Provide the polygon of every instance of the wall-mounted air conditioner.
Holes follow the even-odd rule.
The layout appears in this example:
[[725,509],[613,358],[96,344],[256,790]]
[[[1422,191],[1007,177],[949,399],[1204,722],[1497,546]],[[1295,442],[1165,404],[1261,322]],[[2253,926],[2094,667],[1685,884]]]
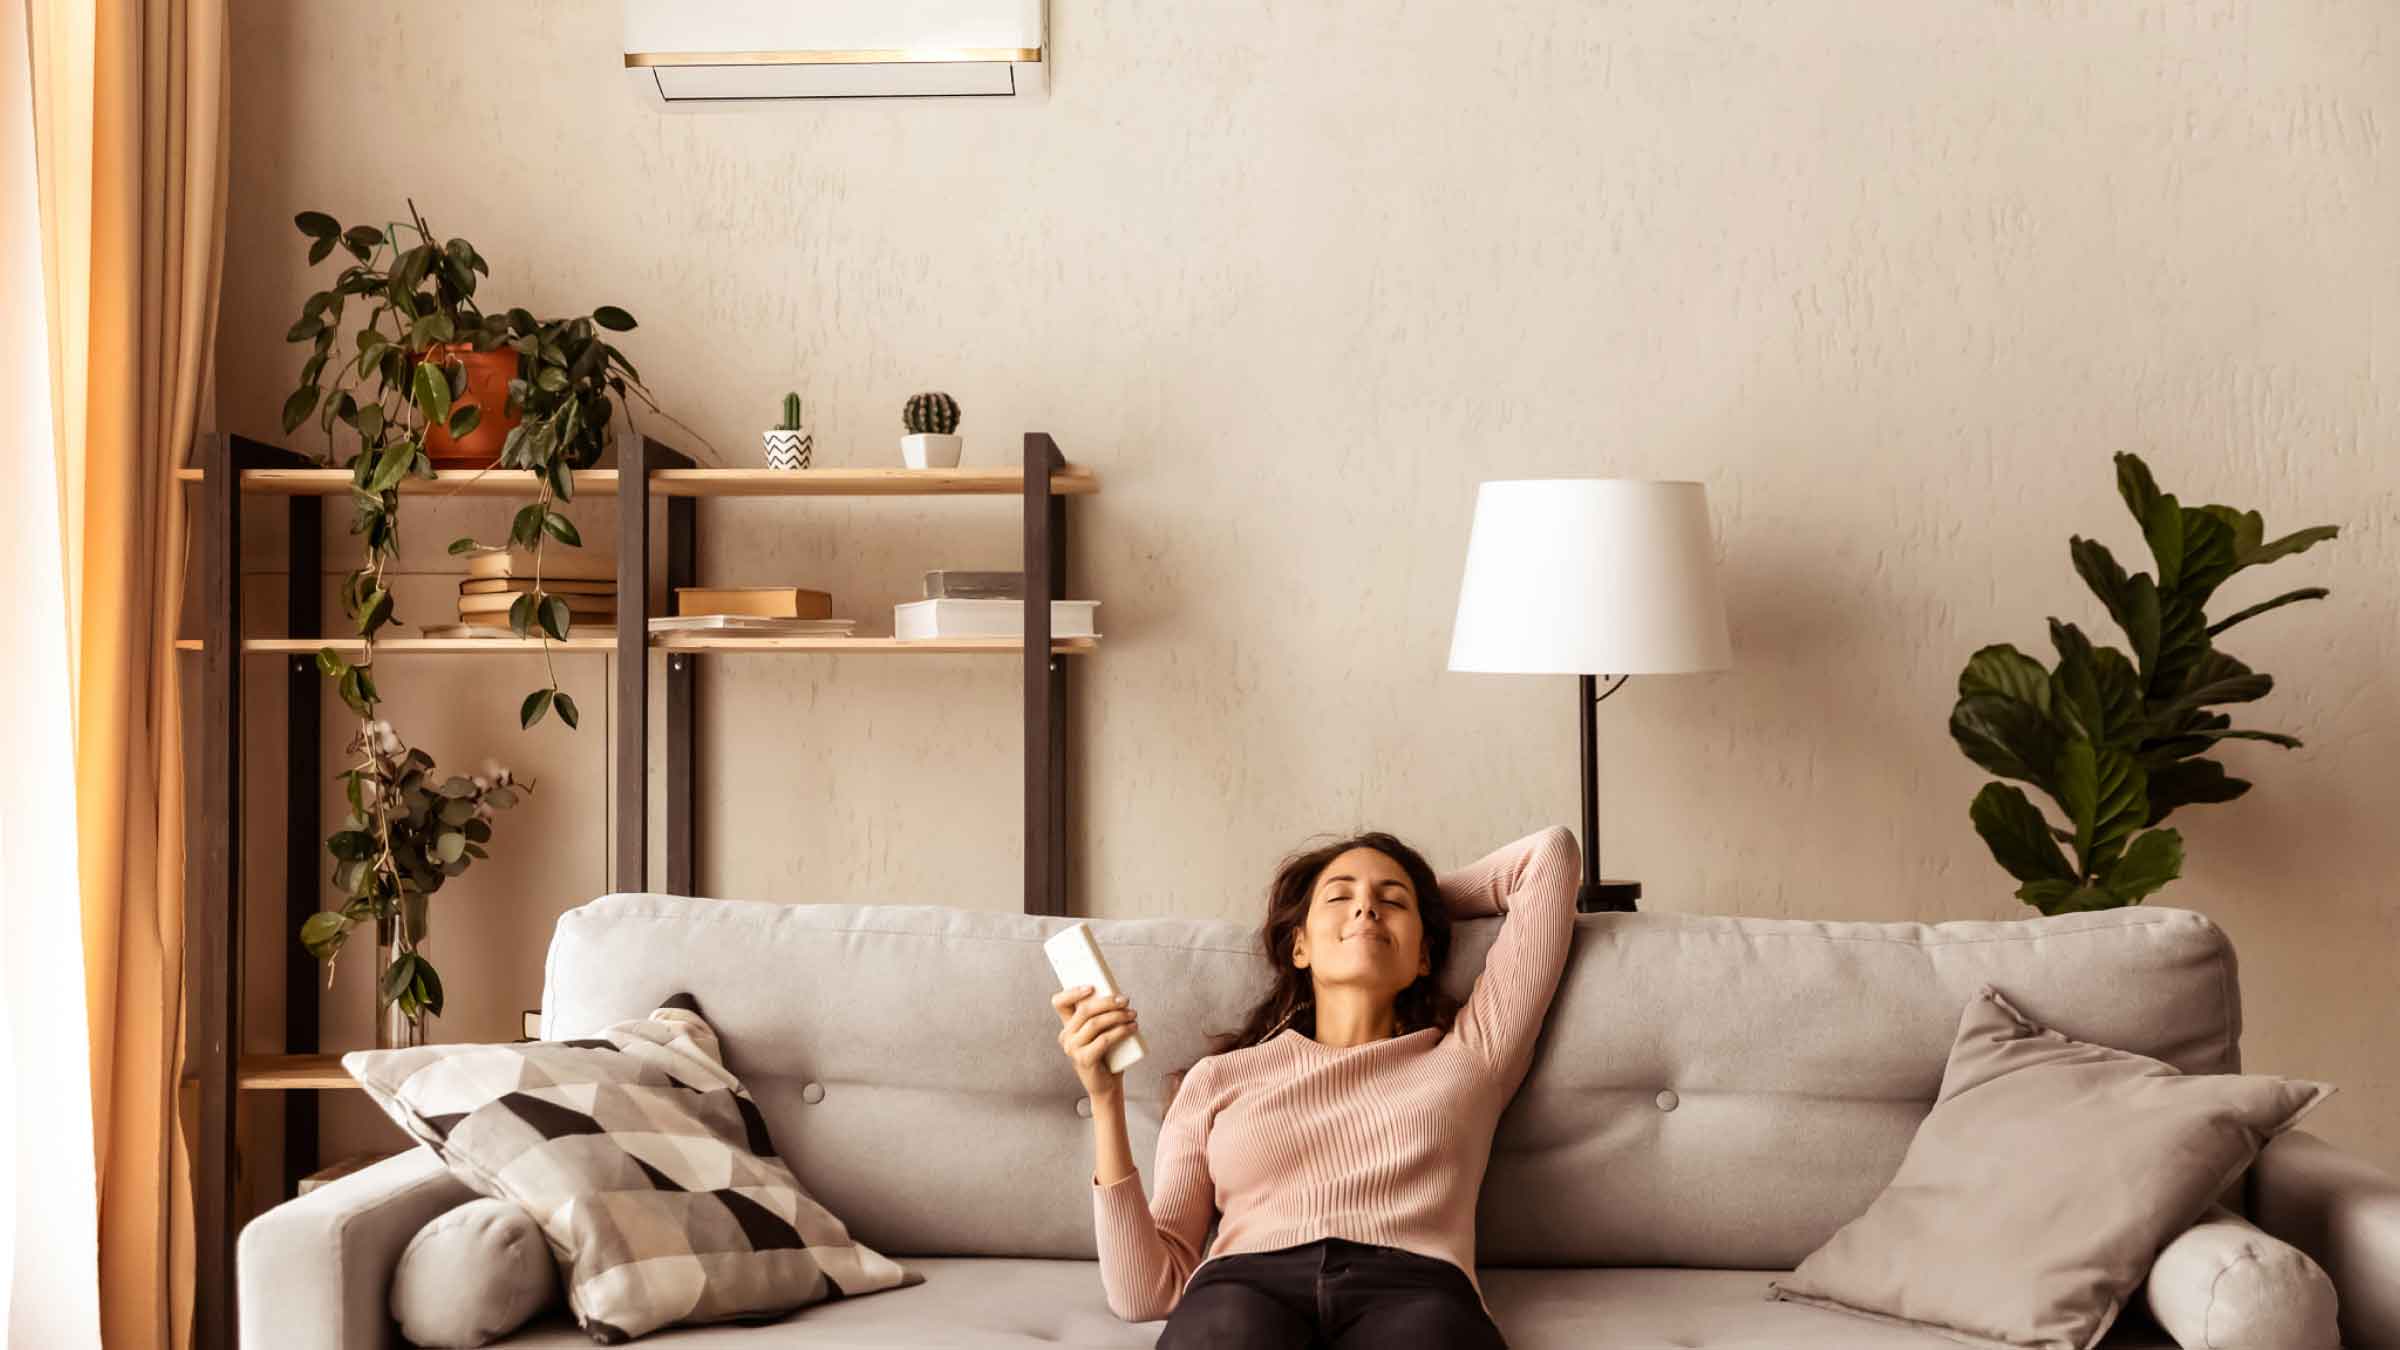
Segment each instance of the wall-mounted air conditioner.
[[670,104],[703,105],[739,101],[898,96],[1013,96],[1040,92],[1045,88],[1044,0],[624,0],[624,67],[648,97]]

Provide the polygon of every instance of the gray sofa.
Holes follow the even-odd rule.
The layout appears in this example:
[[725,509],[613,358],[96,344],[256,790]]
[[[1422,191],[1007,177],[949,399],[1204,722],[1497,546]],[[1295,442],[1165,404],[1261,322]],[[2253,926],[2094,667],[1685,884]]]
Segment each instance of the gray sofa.
[[[1518,1350],[1698,1347],[1710,1350],[1939,1350],[1950,1342],[1764,1296],[1765,1286],[1865,1208],[1893,1173],[1936,1091],[1962,1005],[1987,980],[2034,1018],[2078,1037],[2151,1054],[2192,1073],[2236,1070],[2241,1022],[2234,952],[2221,929],[2190,911],[2148,908],[2002,922],[1834,923],[1653,913],[1586,915],[1529,1075],[1498,1128],[1479,1210],[1479,1274],[1504,1332]],[[1125,1324],[1107,1309],[1094,1257],[1089,1106],[1057,1048],[1041,939],[1068,920],[927,906],[785,905],[633,894],[608,896],[562,916],[548,954],[542,1032],[564,1038],[644,1014],[677,990],[695,993],[804,1183],[870,1245],[926,1275],[924,1284],[809,1308],[775,1324],[661,1331],[645,1344],[718,1347],[1150,1346],[1164,1323]],[[418,1227],[471,1194],[420,1148],[280,1205],[245,1228],[238,1249],[242,1345],[262,1350],[376,1347],[398,1343],[385,1303],[393,1263]],[[2304,1133],[2277,1140],[2225,1203],[2310,1252],[2336,1280],[2350,1350],[2400,1346],[2400,1182]],[[1146,1179],[1161,1116],[1162,1072],[1190,1064],[1261,988],[1250,928],[1221,920],[1095,920],[1093,927],[1138,1008],[1152,1054],[1128,1076],[1129,1123]],[[1464,997],[1502,920],[1462,924],[1446,980]],[[561,1311],[506,1340],[514,1348],[589,1344]],[[2108,1346],[2171,1347],[2134,1301]]]

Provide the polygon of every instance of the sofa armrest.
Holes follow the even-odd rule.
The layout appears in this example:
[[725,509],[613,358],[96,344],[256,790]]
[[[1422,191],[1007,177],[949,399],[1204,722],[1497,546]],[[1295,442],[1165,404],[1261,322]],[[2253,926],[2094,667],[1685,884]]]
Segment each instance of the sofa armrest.
[[2294,1129],[2271,1140],[2250,1171],[2250,1203],[2253,1221],[2268,1233],[2304,1251],[2329,1274],[2337,1290],[2343,1343],[2350,1350],[2400,1350],[2400,1179],[2314,1135]]
[[241,1350],[382,1350],[400,1341],[387,1306],[391,1276],[406,1245],[433,1217],[476,1197],[429,1149],[416,1147],[327,1184],[260,1214],[241,1231],[236,1249]]

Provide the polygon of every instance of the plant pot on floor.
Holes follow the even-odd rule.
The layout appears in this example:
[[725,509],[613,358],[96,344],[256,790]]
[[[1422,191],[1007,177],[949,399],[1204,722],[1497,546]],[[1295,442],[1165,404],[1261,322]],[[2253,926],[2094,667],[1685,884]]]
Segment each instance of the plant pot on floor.
[[915,433],[903,436],[901,443],[905,466],[915,469],[955,467],[959,462],[963,438],[956,434],[928,433]]
[[507,413],[509,383],[518,375],[518,354],[513,348],[503,347],[477,352],[470,344],[454,342],[434,345],[427,350],[426,359],[441,362],[446,372],[453,360],[463,362],[467,378],[466,391],[454,401],[454,406],[478,406],[482,412],[475,427],[462,438],[453,439],[439,423],[426,429],[425,448],[436,468],[487,468],[496,464],[509,431],[521,420],[521,414]]

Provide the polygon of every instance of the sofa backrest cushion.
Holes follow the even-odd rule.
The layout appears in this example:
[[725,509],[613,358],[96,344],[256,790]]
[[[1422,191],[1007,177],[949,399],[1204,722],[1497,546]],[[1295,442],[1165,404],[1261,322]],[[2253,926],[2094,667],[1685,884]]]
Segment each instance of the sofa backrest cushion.
[[[2032,1017],[2071,1036],[2160,1058],[2187,1072],[2237,1072],[2240,1019],[2234,953],[2222,930],[2195,912],[2141,907],[2066,916],[1931,924],[1835,922],[1649,913],[1585,915],[1527,1078],[1498,1125],[1479,1208],[1478,1261],[1486,1265],[1659,1265],[1786,1270],[1861,1212],[1889,1180],[1936,1095],[1962,1007],[1987,982]],[[800,1179],[869,1246],[889,1254],[1092,1258],[1092,1130],[1079,1083],[1058,1048],[1042,939],[1075,920],[934,906],[783,904],[621,893],[563,914],[547,957],[543,1036],[576,1037],[645,1012],[676,991],[692,991]],[[1266,989],[1254,928],[1222,920],[1108,919],[1088,921],[1141,1016],[1150,1055],[1127,1074],[1127,1116],[1136,1160],[1148,1180],[1170,1071],[1190,1066]],[[1444,986],[1464,999],[1503,918],[1459,923]]]

